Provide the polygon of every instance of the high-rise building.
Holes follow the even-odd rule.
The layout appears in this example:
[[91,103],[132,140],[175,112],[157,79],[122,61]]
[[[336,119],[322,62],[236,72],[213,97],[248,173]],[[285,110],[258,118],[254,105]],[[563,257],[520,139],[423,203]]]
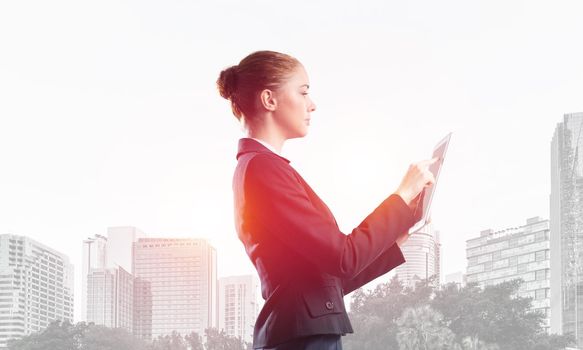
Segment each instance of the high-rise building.
[[219,278],[219,329],[225,331],[228,336],[239,337],[246,342],[252,342],[253,338],[253,329],[259,310],[259,281],[257,277],[253,275],[246,275],[242,276],[232,276]]
[[112,328],[122,328],[131,332],[133,328],[133,276],[121,267],[115,268],[103,268],[91,269],[87,277],[87,321],[90,322]]
[[205,328],[218,326],[217,313],[217,295],[216,250],[205,239],[143,238],[134,243],[133,261],[133,274],[135,278],[134,297],[134,335],[146,340],[154,339],[161,335],[166,335],[176,331],[183,335],[194,331],[203,337]]
[[435,262],[435,273],[434,273],[436,280],[437,283],[441,285],[443,277],[442,270],[442,258],[443,254],[441,245],[440,236],[440,231],[436,230],[434,232],[434,240]]
[[8,234],[1,234],[0,239],[0,348],[5,348],[8,339],[17,338],[44,330],[53,320],[65,320],[73,323],[73,266],[66,255],[27,237]]
[[583,347],[583,134],[583,113],[564,114],[563,122],[557,124],[551,144],[551,190],[550,201],[551,235],[551,332],[561,334],[570,334],[574,336],[579,347]]
[[550,325],[550,254],[549,221],[534,217],[526,220],[526,225],[495,231],[490,229],[481,231],[480,236],[466,241],[466,250],[468,263],[466,277],[467,283],[477,283],[482,286],[495,285],[507,281],[522,279],[523,281],[518,292],[518,296],[532,298],[532,308],[539,311],[545,316],[544,327],[548,333]]
[[82,301],[82,320],[109,327],[121,327],[132,333],[133,329],[133,277],[128,271],[132,271],[132,259],[133,243],[145,235],[136,227],[123,226],[119,227],[108,227],[107,236],[96,235],[83,241]]
[[128,272],[132,270],[132,264],[133,260],[132,255],[133,243],[137,242],[139,238],[145,238],[146,236],[143,232],[135,227],[127,226],[120,226],[118,227],[109,227],[107,230],[107,267],[112,267],[119,266]]
[[81,298],[82,312],[81,321],[88,321],[87,316],[87,277],[92,269],[105,268],[107,263],[107,251],[106,247],[107,243],[107,237],[100,235],[96,235],[93,237],[89,237],[83,241],[83,254],[81,284],[82,282],[82,293]]
[[439,284],[441,277],[440,275],[441,271],[441,246],[439,240],[439,232],[434,230],[431,223],[417,232],[409,236],[408,240],[401,246],[401,250],[405,258],[406,262],[395,268],[395,275],[405,286],[414,287],[417,282],[431,277],[435,277],[435,283]]

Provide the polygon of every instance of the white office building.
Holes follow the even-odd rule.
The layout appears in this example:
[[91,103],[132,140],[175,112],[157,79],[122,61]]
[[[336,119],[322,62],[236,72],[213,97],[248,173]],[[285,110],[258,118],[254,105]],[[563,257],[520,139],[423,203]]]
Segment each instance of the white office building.
[[67,256],[45,245],[23,236],[3,234],[0,237],[0,348],[5,348],[9,339],[18,338],[44,330],[53,320],[64,320],[73,323],[73,310],[74,306],[73,289],[73,267]]
[[477,282],[482,286],[494,285],[516,279],[522,279],[523,282],[518,292],[519,296],[532,298],[532,308],[539,311],[545,316],[544,327],[547,333],[550,329],[550,253],[549,220],[544,220],[538,217],[528,218],[525,225],[496,231],[490,229],[482,231],[478,237],[466,241],[466,250],[468,263],[466,277],[467,283]]
[[218,300],[216,265],[216,250],[204,239],[170,238],[143,238],[134,243],[134,251],[133,274],[135,278],[134,299],[134,335],[145,340],[150,340],[176,331],[184,335],[194,331],[203,337],[205,328],[218,327],[217,310]]
[[246,275],[242,276],[232,276],[219,278],[219,329],[224,330],[228,336],[238,337],[247,342],[251,343],[253,338],[253,329],[259,310],[260,287],[258,277],[254,275]]
[[401,246],[401,250],[405,258],[406,262],[394,269],[396,277],[407,287],[414,287],[417,282],[431,277],[435,277],[435,283],[439,284],[441,280],[441,246],[439,238],[439,232],[433,229],[432,225],[429,224],[417,232],[411,235],[405,243]]
[[82,282],[82,291],[81,300],[82,310],[81,321],[88,321],[87,314],[87,277],[92,269],[96,269],[105,268],[107,264],[107,251],[106,247],[107,243],[107,237],[100,235],[96,235],[93,237],[89,237],[83,241],[83,254],[81,284]]
[[128,226],[108,227],[107,236],[96,235],[83,241],[82,303],[82,320],[114,328],[121,327],[133,333],[133,277],[130,272],[132,268],[132,255],[133,243],[140,238],[145,236],[143,232],[134,227]]
[[122,268],[119,267],[115,268],[105,268],[91,269],[87,277],[87,321],[90,322],[112,328],[122,328],[131,332],[133,328],[133,276]]

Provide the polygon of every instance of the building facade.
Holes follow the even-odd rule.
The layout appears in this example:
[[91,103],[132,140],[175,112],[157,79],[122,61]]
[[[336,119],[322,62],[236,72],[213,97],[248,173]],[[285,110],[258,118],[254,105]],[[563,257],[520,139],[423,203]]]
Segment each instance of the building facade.
[[439,232],[433,230],[431,223],[417,232],[411,235],[405,243],[401,246],[401,250],[405,258],[406,262],[395,268],[395,274],[405,287],[414,287],[417,282],[432,277],[435,279],[435,283],[439,285],[441,278],[441,247],[439,239]]
[[126,271],[131,272],[133,260],[132,254],[133,248],[133,243],[137,242],[140,238],[145,238],[146,236],[142,231],[135,227],[129,226],[118,226],[116,227],[108,227],[107,232],[107,262],[106,267],[116,267],[118,266],[122,268]]
[[253,275],[246,275],[244,276],[232,276],[220,278],[218,282],[219,290],[219,329],[225,331],[227,335],[241,338],[246,342],[252,342],[254,325],[259,311],[259,300],[260,294],[259,279]]
[[92,269],[87,276],[87,322],[92,322],[96,324],[112,328],[122,328],[131,332],[133,328],[133,276],[122,268],[118,267],[116,268],[102,268]]
[[133,264],[135,281],[134,294],[134,334],[145,340],[154,339],[161,335],[166,335],[176,331],[183,335],[194,331],[203,337],[205,328],[212,327],[218,327],[217,312],[217,298],[216,251],[205,239],[143,238],[134,243]]
[[87,279],[91,270],[101,268],[105,268],[107,264],[107,237],[100,235],[96,235],[93,237],[89,237],[83,241],[83,249],[82,274],[81,278],[82,288],[81,302],[82,308],[81,321],[88,321],[87,314],[87,283],[88,283]]
[[17,338],[44,330],[53,320],[63,320],[73,323],[74,298],[73,293],[73,267],[67,256],[47,246],[26,237],[8,234],[1,234],[0,239],[0,348],[5,348],[8,339]]
[[488,230],[482,231],[478,237],[466,241],[466,253],[468,262],[466,277],[467,283],[477,283],[482,286],[489,286],[516,279],[523,279],[517,296],[532,298],[532,308],[542,313],[545,317],[543,328],[548,332],[550,328],[550,239],[549,220],[543,220],[537,217],[527,219],[526,225],[498,231]]
[[134,227],[128,226],[108,227],[107,236],[96,235],[83,241],[82,299],[82,321],[91,322],[109,327],[120,327],[126,329],[129,333],[133,332],[133,289],[134,279],[130,272],[132,268],[132,259],[133,243],[140,238],[145,236],[143,232]]
[[565,114],[563,121],[557,125],[551,144],[551,187],[550,204],[551,226],[551,310],[552,314],[551,329],[552,333],[571,334],[575,337],[578,346],[583,348],[583,134],[583,113]]

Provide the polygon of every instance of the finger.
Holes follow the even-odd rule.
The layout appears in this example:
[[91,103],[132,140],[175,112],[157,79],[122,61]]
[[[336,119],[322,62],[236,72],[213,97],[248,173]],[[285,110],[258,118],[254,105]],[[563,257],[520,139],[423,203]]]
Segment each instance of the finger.
[[428,160],[424,160],[419,162],[419,165],[424,166],[428,166],[435,163],[441,159],[441,157],[435,157],[433,158]]
[[425,187],[432,185],[435,183],[435,178],[433,174],[429,171],[426,171],[424,175],[425,183]]

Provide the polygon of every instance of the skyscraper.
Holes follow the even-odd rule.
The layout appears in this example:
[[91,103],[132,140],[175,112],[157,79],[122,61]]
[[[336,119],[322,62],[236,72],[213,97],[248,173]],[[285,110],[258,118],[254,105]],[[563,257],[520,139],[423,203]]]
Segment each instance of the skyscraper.
[[550,323],[550,256],[549,221],[538,217],[528,218],[524,226],[508,228],[500,231],[494,231],[490,229],[482,231],[479,237],[466,240],[466,250],[468,262],[466,279],[468,283],[476,282],[483,286],[493,285],[516,279],[522,279],[523,281],[518,292],[519,296],[532,298],[532,308],[545,315],[545,322],[543,326],[548,332]]
[[0,348],[6,347],[6,343],[9,339],[21,337],[44,329],[54,320],[65,320],[73,323],[73,266],[66,255],[27,237],[8,234],[1,234],[0,240]]
[[87,277],[92,269],[105,268],[107,263],[107,251],[106,247],[107,243],[107,237],[100,235],[96,235],[93,237],[89,237],[83,241],[83,256],[81,277],[82,289],[81,301],[82,309],[81,321],[87,321]]
[[132,333],[133,321],[133,288],[134,280],[130,272],[132,268],[132,245],[139,238],[145,235],[135,227],[125,226],[121,227],[108,227],[107,236],[96,235],[83,241],[82,300],[82,320],[109,327],[121,327]]
[[132,332],[133,328],[133,276],[121,267],[114,268],[103,268],[91,269],[87,277],[87,321],[90,322],[112,328],[122,328]]
[[395,269],[395,275],[405,286],[414,287],[416,282],[434,276],[436,284],[439,283],[441,278],[440,274],[441,270],[441,246],[439,240],[439,232],[433,230],[431,223],[417,232],[411,235],[406,242],[402,245],[401,250],[405,258],[406,262]]
[[126,271],[131,272],[133,259],[132,256],[133,243],[138,241],[138,239],[147,237],[141,230],[140,230],[135,227],[129,226],[120,226],[116,227],[108,227],[107,232],[107,267],[121,266]]
[[224,277],[219,279],[219,329],[224,330],[228,335],[241,338],[246,342],[252,342],[253,336],[253,328],[259,311],[259,307],[258,303],[260,290],[258,277],[252,275],[247,275],[243,276],[234,276]]
[[551,188],[550,203],[551,225],[551,332],[562,334],[572,334],[575,338],[578,346],[583,347],[583,146],[583,113],[564,114],[563,122],[557,124],[551,144]]
[[176,331],[183,335],[194,331],[203,336],[205,328],[218,326],[217,317],[217,294],[216,251],[205,239],[144,238],[134,244],[134,269],[133,274],[135,278],[134,299],[134,335],[146,340],[154,339],[161,335],[169,334]]

